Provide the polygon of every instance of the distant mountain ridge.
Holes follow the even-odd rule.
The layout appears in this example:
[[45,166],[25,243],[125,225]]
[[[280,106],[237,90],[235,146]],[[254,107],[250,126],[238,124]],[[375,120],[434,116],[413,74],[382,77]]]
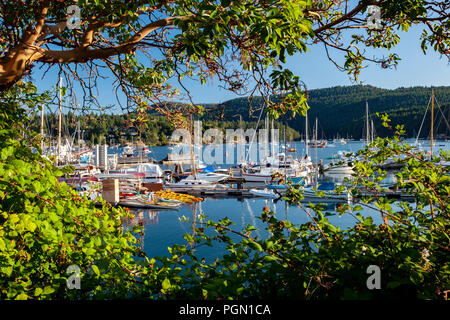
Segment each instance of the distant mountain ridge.
[[[376,114],[385,112],[391,117],[391,125],[404,124],[408,137],[415,137],[423,119],[433,88],[435,95],[435,134],[449,137],[450,131],[448,125],[450,114],[450,86],[430,87],[415,87],[391,89],[384,89],[371,86],[353,85],[355,86],[339,86],[328,88],[310,90],[308,102],[310,109],[308,113],[310,133],[317,116],[319,123],[319,137],[331,139],[338,135],[342,137],[352,137],[356,139],[362,138],[366,106],[366,101],[368,102],[370,116],[373,120],[377,135],[384,136],[389,134],[388,130],[382,126],[380,121]],[[202,119],[209,119],[235,121],[237,116],[241,114],[244,121],[256,121],[263,103],[262,97],[253,97],[250,103],[248,98],[239,98],[226,101],[220,104],[203,104],[206,111]],[[305,132],[305,118],[297,115],[295,119],[279,119],[301,133]],[[426,138],[430,131],[430,111],[428,111],[420,136]],[[447,122],[443,119],[445,115]]]

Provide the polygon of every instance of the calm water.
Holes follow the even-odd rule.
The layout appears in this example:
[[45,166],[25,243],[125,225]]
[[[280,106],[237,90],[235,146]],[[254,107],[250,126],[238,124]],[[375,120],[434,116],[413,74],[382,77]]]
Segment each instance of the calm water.
[[[167,248],[175,244],[186,244],[182,236],[186,233],[192,233],[191,224],[178,220],[184,216],[192,220],[200,213],[204,213],[211,220],[215,221],[227,217],[236,224],[233,228],[239,230],[250,224],[260,229],[255,234],[264,238],[268,234],[263,223],[258,218],[266,205],[275,213],[277,218],[290,221],[295,224],[301,224],[311,220],[301,207],[288,205],[284,200],[277,201],[270,199],[256,198],[240,199],[234,198],[216,199],[206,198],[203,202],[191,205],[184,205],[176,211],[169,211],[165,210],[159,211],[143,210],[135,211],[135,218],[128,223],[135,224],[139,223],[145,226],[145,233],[142,245],[149,256],[159,256],[168,254]],[[362,142],[349,142],[345,145],[329,146],[323,149],[309,149],[311,158],[315,161],[315,154],[317,150],[317,158],[325,163],[329,162],[331,157],[340,150],[357,151],[362,147]],[[198,256],[211,260],[224,253],[220,245],[213,248],[204,247],[199,248],[197,252]],[[337,216],[328,218],[333,224],[342,228],[347,228],[353,226],[357,220],[348,214],[341,217]],[[150,157],[159,160],[165,158],[170,150],[165,145],[164,147],[152,147]],[[304,156],[304,145],[298,141],[287,146],[297,149],[295,157]],[[361,213],[365,216],[371,215],[376,223],[382,223],[381,218],[376,211],[366,209]],[[437,142],[433,150],[440,149],[449,150],[450,142]],[[325,208],[329,212],[335,212],[335,205],[331,205]],[[221,165],[215,167],[225,168],[230,166]],[[427,148],[426,142],[423,147]],[[336,177],[335,181],[341,179]]]

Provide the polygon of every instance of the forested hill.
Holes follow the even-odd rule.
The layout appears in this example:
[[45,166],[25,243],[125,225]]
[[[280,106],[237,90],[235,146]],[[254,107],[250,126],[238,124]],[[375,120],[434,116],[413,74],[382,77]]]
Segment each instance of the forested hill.
[[[329,139],[338,135],[342,137],[352,137],[356,139],[362,138],[367,99],[370,116],[374,121],[375,130],[377,135],[384,136],[388,133],[375,114],[385,112],[391,117],[393,125],[404,124],[408,137],[415,137],[419,129],[431,96],[431,87],[420,87],[400,88],[392,90],[378,88],[370,86],[338,86],[333,88],[316,89],[308,92],[309,98],[308,102],[311,108],[308,113],[310,132],[311,134],[316,116],[319,123],[319,135]],[[263,103],[261,97],[255,97],[250,104],[248,98],[240,98],[227,101],[219,105],[210,104],[205,106],[207,111],[205,118],[216,118],[219,114],[226,120],[236,120],[236,115],[242,115],[244,121],[256,121],[259,115],[259,110]],[[450,86],[445,87],[433,87],[436,99],[434,112],[435,116],[435,134],[450,135],[450,131],[446,123],[449,119],[450,113]],[[295,119],[287,120],[289,126],[304,134],[305,122],[304,117],[298,115]],[[430,110],[428,110],[421,133],[421,137],[428,137],[430,130]]]

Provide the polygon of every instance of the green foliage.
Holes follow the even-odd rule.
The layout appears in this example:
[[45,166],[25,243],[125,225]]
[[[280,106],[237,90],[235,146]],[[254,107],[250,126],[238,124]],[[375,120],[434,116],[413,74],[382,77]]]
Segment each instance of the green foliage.
[[[125,232],[120,220],[130,215],[123,210],[117,209],[103,203],[100,209],[93,202],[81,197],[65,183],[59,183],[57,178],[71,169],[59,170],[37,153],[33,153],[30,147],[38,148],[33,134],[24,134],[23,124],[25,119],[24,111],[21,106],[47,98],[43,96],[37,97],[34,86],[29,84],[16,86],[12,92],[0,97],[0,277],[0,299],[46,299],[60,297],[76,299],[124,297],[129,291],[136,276],[137,267],[135,256],[141,253],[135,245],[137,240],[129,231]],[[70,275],[66,270],[71,265],[77,265],[81,270],[81,290],[67,290],[66,281]]]

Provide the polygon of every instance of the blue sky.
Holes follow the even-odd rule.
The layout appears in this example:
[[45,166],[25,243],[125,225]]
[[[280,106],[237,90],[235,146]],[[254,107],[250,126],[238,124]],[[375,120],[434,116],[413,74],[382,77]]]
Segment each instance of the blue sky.
[[[420,28],[411,28],[408,33],[401,32],[401,42],[390,51],[396,53],[402,58],[396,69],[382,69],[379,65],[371,64],[361,72],[360,81],[365,84],[382,88],[393,89],[400,87],[423,86],[450,86],[450,65],[446,57],[442,57],[431,49],[425,56],[420,48]],[[299,76],[306,83],[308,90],[336,86],[345,86],[354,84],[345,72],[339,71],[327,58],[322,45],[310,47],[311,52],[295,55],[287,59],[286,66]],[[236,95],[219,87],[217,81],[211,81],[203,86],[194,81],[188,81],[184,84],[190,91],[195,103],[218,103],[238,97]],[[43,71],[36,66],[32,75],[39,89],[43,90],[49,89],[57,83],[57,71],[56,67],[42,79]],[[102,80],[99,84],[99,100],[103,105],[117,104],[112,83],[113,79],[111,75],[109,79]],[[370,56],[387,56],[388,51],[371,51]]]

